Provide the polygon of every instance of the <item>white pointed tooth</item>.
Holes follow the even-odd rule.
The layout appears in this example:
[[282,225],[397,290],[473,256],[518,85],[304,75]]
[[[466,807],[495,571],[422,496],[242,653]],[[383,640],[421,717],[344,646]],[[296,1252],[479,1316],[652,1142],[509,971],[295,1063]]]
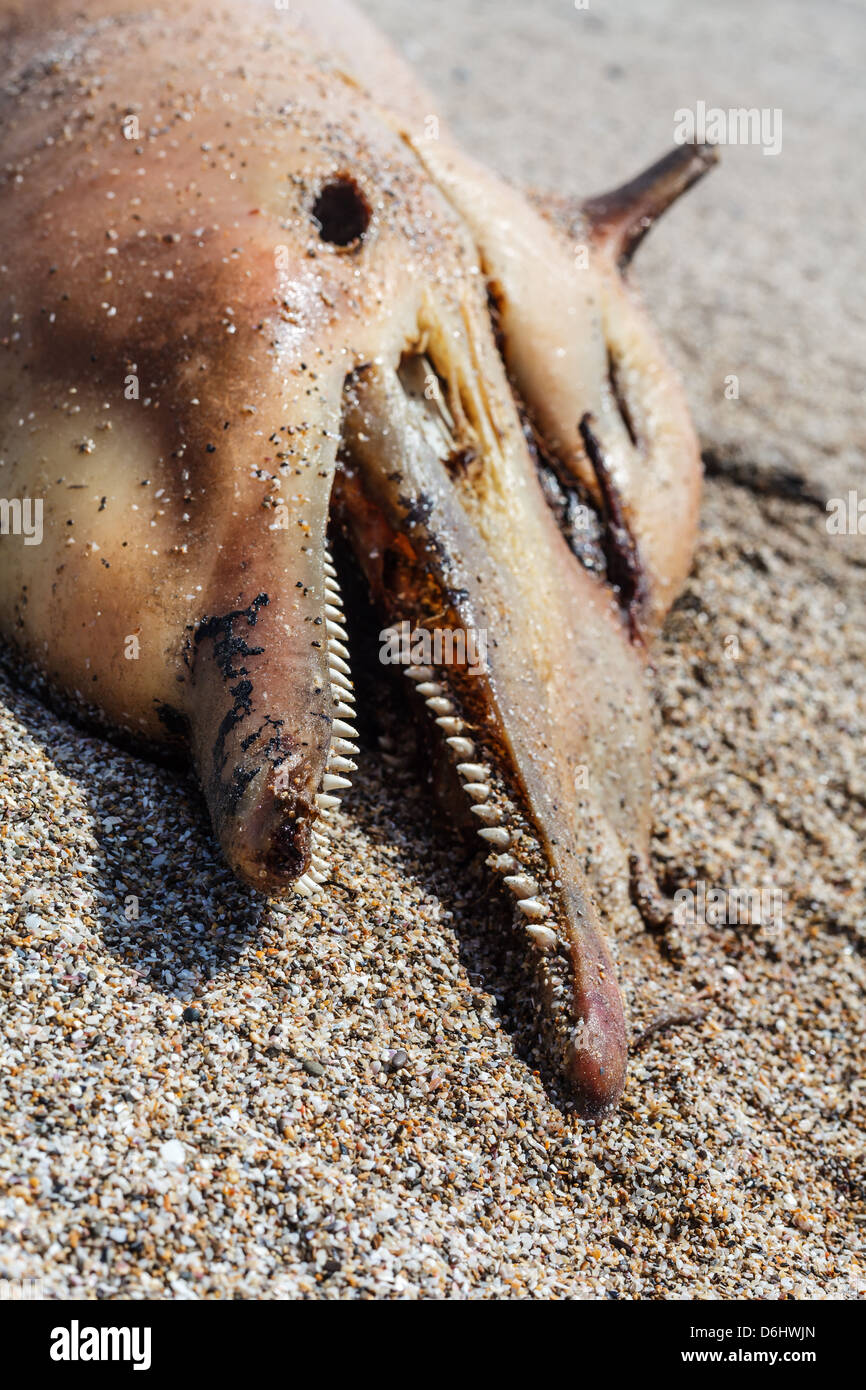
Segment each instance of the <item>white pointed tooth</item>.
[[495,872],[504,873],[512,873],[519,868],[517,861],[510,854],[503,854],[497,855],[491,854],[486,861],[487,866]]
[[467,782],[484,782],[488,775],[488,771],[483,765],[475,763],[463,762],[457,765],[457,771]]
[[543,950],[549,950],[555,947],[557,943],[556,933],[546,926],[537,923],[527,922],[526,930],[536,946]]
[[333,737],[331,743],[331,748],[340,754],[344,754],[353,755],[358,754],[359,750],[358,746],[344,738],[338,737]]
[[328,655],[329,668],[332,675],[336,671],[348,677],[351,675],[351,669],[347,661],[342,657],[336,654],[333,649],[333,645],[329,644]]
[[539,921],[548,915],[550,910],[548,905],[536,898],[526,898],[518,901],[517,905],[520,911],[528,918],[533,921]]
[[509,845],[511,841],[511,836],[509,831],[505,828],[501,826],[481,828],[478,832],[479,836],[498,849],[506,849]]
[[454,705],[447,697],[434,697],[426,700],[426,705],[434,714],[441,715],[450,715],[454,713]]
[[340,799],[327,793],[320,792],[316,796],[316,804],[319,809],[326,812],[340,806]]
[[481,803],[485,801],[490,793],[490,788],[488,784],[478,782],[465,784],[464,789],[471,800]]
[[323,569],[326,576],[336,580],[337,574],[329,555],[326,551],[326,557],[323,564]]
[[328,762],[328,771],[349,773],[357,770],[357,764],[349,759],[336,755],[332,752]]
[[[338,718],[334,718],[332,724],[332,732],[334,736],[343,739],[354,739],[358,737],[358,731],[351,725]],[[353,751],[357,751],[356,747]]]
[[456,735],[460,733],[464,726],[462,720],[456,717],[450,716],[443,716],[436,719],[436,724],[441,727],[446,735]]
[[340,589],[338,581],[333,574],[326,573],[325,580],[325,589],[340,595]]
[[471,758],[474,752],[474,744],[468,739],[461,737],[448,737],[447,743],[457,758]]
[[356,713],[353,707],[341,701],[336,701],[334,708],[335,714],[341,721],[347,717],[354,718]]
[[312,880],[315,884],[320,885],[326,881],[327,874],[311,863],[311,867],[307,872],[307,877]]
[[424,682],[432,680],[435,674],[433,668],[428,666],[419,666],[411,665],[406,668],[404,673],[407,678],[415,682]]
[[418,694],[425,698],[429,698],[443,694],[444,688],[441,684],[434,681],[426,681],[418,684],[416,687]]
[[539,884],[530,876],[523,873],[507,877],[503,880],[517,899],[526,899],[533,898],[538,891]]
[[319,871],[322,872],[327,872],[329,865],[327,860],[313,852],[311,855],[311,865]]
[[475,815],[486,824],[491,825],[497,825],[501,819],[501,813],[495,806],[485,803],[470,806],[470,812]]
[[330,674],[331,684],[343,691],[353,692],[353,687],[351,681],[340,671],[331,669]]
[[325,624],[327,632],[329,636],[334,636],[344,642],[348,642],[348,635],[343,626],[329,617],[326,617]]
[[322,779],[322,787],[325,792],[334,791],[347,788],[351,786],[351,782],[348,778],[328,772],[325,772]]
[[334,655],[348,661],[350,653],[348,648],[336,638],[330,638],[328,644],[328,652],[329,658]]
[[294,890],[303,896],[307,897],[311,897],[317,885],[305,874],[294,883]]
[[344,616],[341,608],[326,602],[325,605],[325,612],[326,616],[334,619],[339,622],[344,621]]

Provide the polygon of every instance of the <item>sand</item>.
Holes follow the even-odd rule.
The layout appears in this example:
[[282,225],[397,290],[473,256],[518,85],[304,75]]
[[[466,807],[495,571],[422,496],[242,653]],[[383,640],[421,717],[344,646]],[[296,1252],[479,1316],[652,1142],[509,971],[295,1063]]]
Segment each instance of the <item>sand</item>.
[[[708,484],[699,558],[656,652],[655,864],[665,888],[766,889],[774,906],[763,925],[683,925],[666,956],[615,883],[618,961],[634,1048],[622,1108],[594,1126],[571,1117],[554,1080],[538,1069],[521,959],[507,910],[474,852],[433,819],[399,686],[359,672],[365,750],[339,820],[333,879],[319,905],[268,902],[235,883],[219,859],[193,783],[72,727],[6,680],[0,687],[3,1065],[0,1069],[0,1277],[36,1279],[47,1297],[195,1298],[284,1297],[854,1298],[866,1292],[863,1227],[864,745],[864,538],[828,535],[823,499],[866,484],[854,454],[861,429],[857,380],[863,358],[862,239],[851,235],[863,192],[842,170],[851,152],[866,23],[855,7],[787,5],[717,7],[691,4],[504,7],[380,1],[367,7],[408,48],[467,144],[510,176],[575,192],[617,181],[669,144],[672,110],[697,98],[783,107],[787,140],[778,161],[738,149],[640,253],[645,288],[680,365],[717,475]],[[731,371],[741,378],[740,399],[725,400],[721,383]]]

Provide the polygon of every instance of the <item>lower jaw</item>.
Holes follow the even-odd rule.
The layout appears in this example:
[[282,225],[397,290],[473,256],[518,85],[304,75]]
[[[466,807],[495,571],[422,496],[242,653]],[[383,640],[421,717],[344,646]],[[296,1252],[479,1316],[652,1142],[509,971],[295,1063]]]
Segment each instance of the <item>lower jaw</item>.
[[[577,946],[562,907],[563,884],[556,879],[517,789],[507,773],[508,764],[492,737],[481,688],[462,668],[409,661],[400,665],[411,707],[431,743],[440,803],[483,848],[487,864],[512,902],[517,932],[532,960],[540,1039],[550,1063],[564,1082],[572,1103],[581,1116],[592,1119],[604,1113],[617,1099],[622,1088],[626,1051],[624,1022],[613,967],[599,933],[588,922],[586,939]],[[406,539],[394,533],[364,494],[358,477],[347,468],[337,471],[331,507],[332,532],[347,542],[379,618],[392,624],[407,623],[413,631],[430,623],[446,624],[451,617],[432,578],[422,570]]]

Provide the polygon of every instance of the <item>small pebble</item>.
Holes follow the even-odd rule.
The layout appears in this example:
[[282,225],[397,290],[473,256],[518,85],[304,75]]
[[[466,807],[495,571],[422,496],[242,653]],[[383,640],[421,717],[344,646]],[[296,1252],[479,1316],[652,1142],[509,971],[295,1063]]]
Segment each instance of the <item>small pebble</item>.
[[184,1165],[186,1156],[184,1146],[178,1139],[173,1139],[161,1144],[159,1152],[163,1163],[169,1168],[178,1168]]

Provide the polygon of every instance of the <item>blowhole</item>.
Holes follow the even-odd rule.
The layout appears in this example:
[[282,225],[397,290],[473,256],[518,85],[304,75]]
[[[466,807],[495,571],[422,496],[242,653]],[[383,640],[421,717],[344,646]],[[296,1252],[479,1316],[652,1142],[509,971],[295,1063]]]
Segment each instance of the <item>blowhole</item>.
[[324,241],[340,247],[348,247],[360,242],[368,229],[372,213],[366,198],[354,179],[347,175],[340,175],[327,183],[321,190],[312,208],[312,215],[318,226],[320,238]]

